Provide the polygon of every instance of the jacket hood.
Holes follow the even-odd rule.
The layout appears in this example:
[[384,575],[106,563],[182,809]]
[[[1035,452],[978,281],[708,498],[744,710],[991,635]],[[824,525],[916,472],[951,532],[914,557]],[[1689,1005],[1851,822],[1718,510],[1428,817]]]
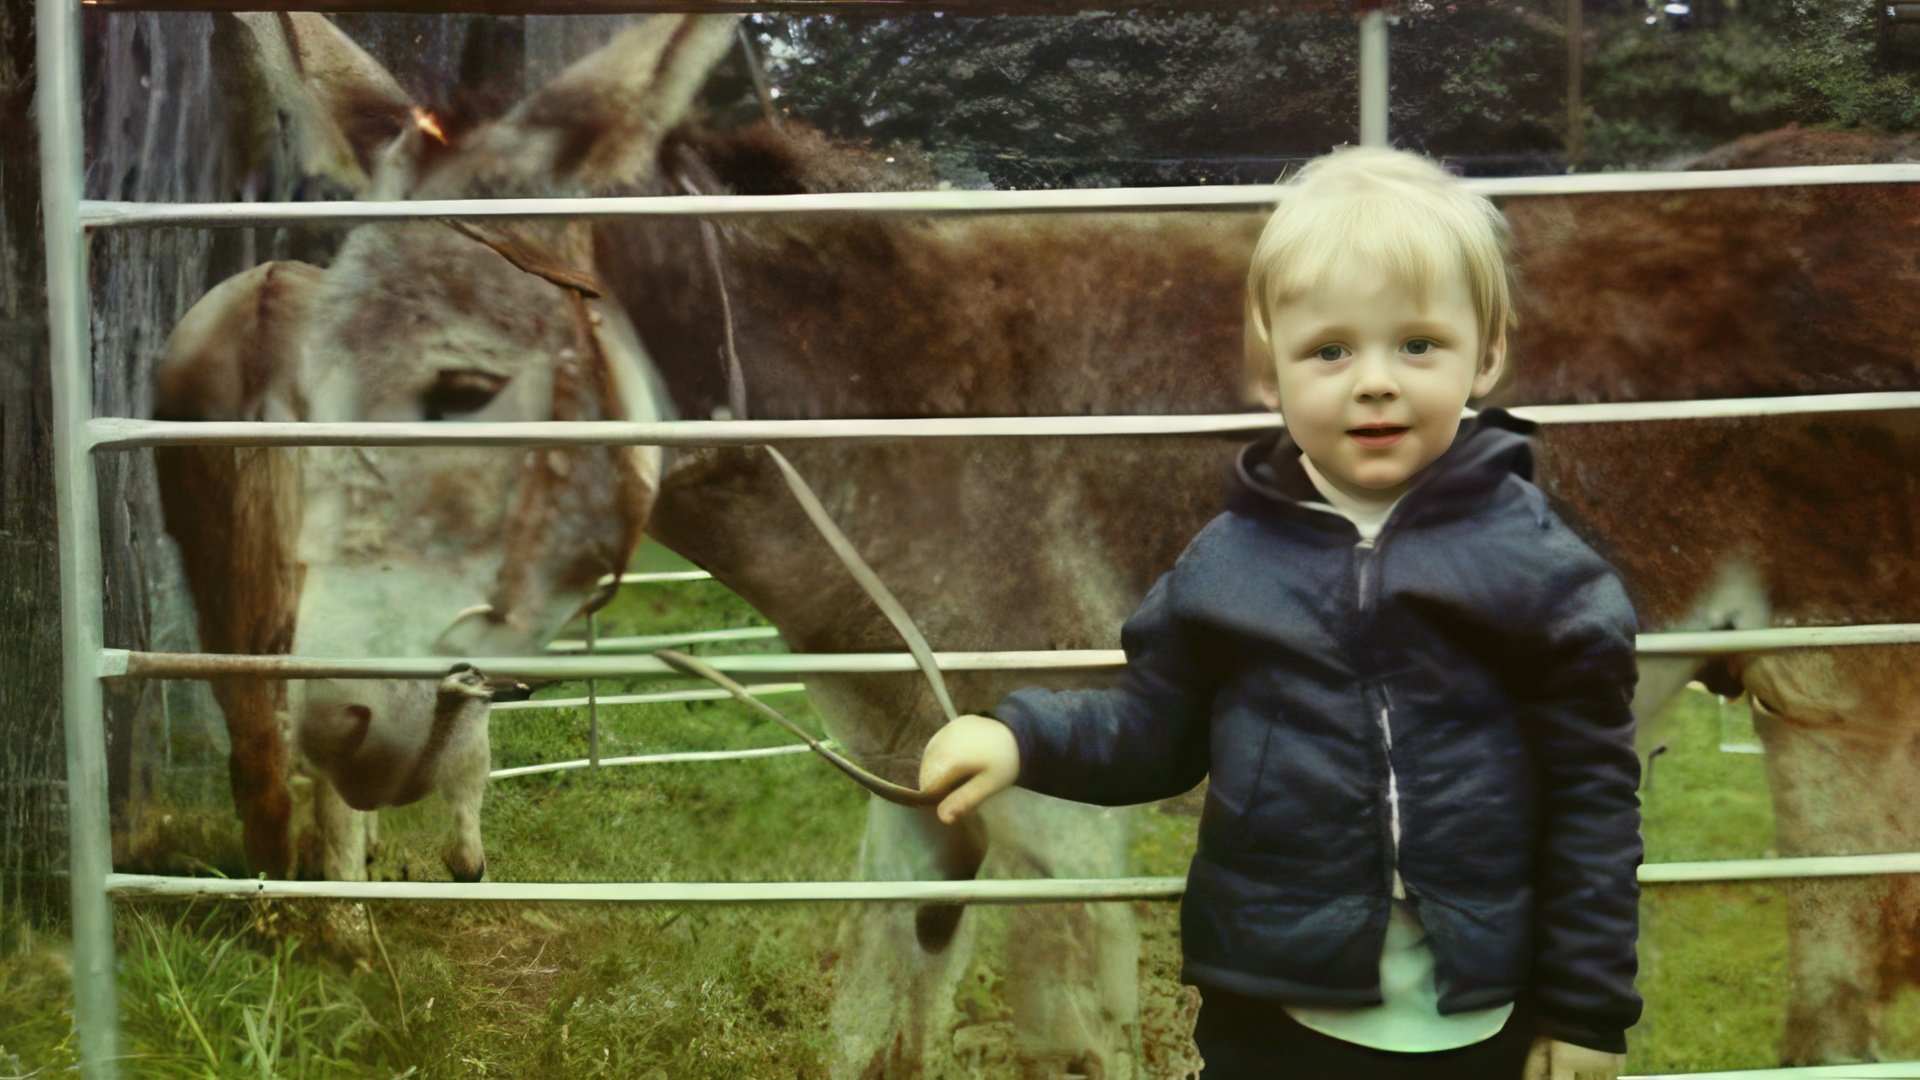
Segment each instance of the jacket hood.
[[[1395,520],[1432,516],[1475,495],[1493,491],[1510,475],[1532,481],[1533,466],[1530,437],[1538,425],[1491,406],[1460,426],[1452,446],[1422,472],[1394,512]],[[1234,455],[1228,478],[1228,505],[1238,511],[1267,515],[1277,513],[1325,522],[1333,520],[1320,512],[1301,508],[1299,503],[1323,501],[1301,463],[1301,449],[1285,428],[1247,445]]]

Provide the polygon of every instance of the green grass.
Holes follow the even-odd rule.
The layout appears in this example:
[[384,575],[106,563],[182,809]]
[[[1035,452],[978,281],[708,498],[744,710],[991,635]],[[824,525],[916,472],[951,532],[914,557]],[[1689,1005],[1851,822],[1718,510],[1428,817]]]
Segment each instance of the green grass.
[[78,1064],[77,1047],[72,1032],[71,962],[65,942],[27,932],[25,927],[8,919],[0,929],[0,983],[0,1077],[30,1076],[33,1072],[73,1069]]
[[[841,905],[684,906],[468,904],[180,903],[120,903],[117,924],[127,1074],[165,1077],[404,1076],[824,1077]],[[818,761],[798,756],[753,761],[628,767],[514,778],[492,784],[483,817],[490,879],[506,881],[810,880],[854,877],[866,796]],[[1785,1003],[1785,903],[1779,885],[1761,883],[1648,887],[1644,894],[1641,985],[1649,1010],[1630,1038],[1634,1073],[1775,1065]],[[1721,752],[1720,743],[1752,741],[1744,709],[1690,693],[1658,734],[1669,742],[1643,800],[1649,862],[1767,856],[1773,829],[1762,756]],[[45,939],[0,951],[0,1077],[73,1064],[66,958]],[[602,708],[602,754],[789,744],[788,733],[729,702]],[[238,847],[222,767],[200,767],[163,778],[160,844],[179,850],[174,867],[237,871]],[[976,908],[981,945],[957,992],[962,1044],[948,1075],[1004,1076],[1008,1011],[995,965],[1003,912]],[[757,615],[715,583],[630,587],[600,617],[603,635],[757,624]],[[1149,1062],[1169,1060],[1180,1037],[1176,906],[1140,902],[1142,1025]],[[374,877],[439,881],[447,812],[434,800],[383,814]],[[491,727],[496,766],[586,756],[585,710],[500,713]],[[1138,874],[1181,875],[1191,854],[1199,798],[1190,794],[1139,814],[1132,856]],[[1882,1050],[1890,1057],[1920,1057],[1920,998],[1908,994],[1891,1009]],[[820,726],[800,695],[771,700],[812,731]],[[705,652],[778,647],[776,643],[730,643]]]
[[[1776,1067],[1788,996],[1785,886],[1775,882],[1655,885],[1643,889],[1640,989],[1648,1004],[1642,1022],[1629,1034],[1631,1071],[1646,1073]],[[1772,857],[1773,821],[1763,756],[1720,751],[1721,744],[1753,744],[1756,740],[1744,701],[1723,706],[1711,695],[1689,692],[1675,705],[1676,713],[1659,729],[1669,748],[1653,765],[1653,787],[1643,793],[1643,830],[1649,863]],[[1908,990],[1889,1007],[1882,1025],[1880,1052],[1884,1060],[1920,1060],[1920,995]]]
[[274,909],[221,905],[208,912],[178,905],[124,907],[121,940],[123,977],[134,986],[147,987],[147,1008],[130,1010],[125,1036],[129,1044],[145,1048],[135,1061],[140,1075],[163,1077],[246,1076],[263,1078],[335,1076],[396,1052],[396,1032],[375,1015],[391,999],[371,973],[306,962],[303,937],[273,931]]
[[[283,914],[277,905],[240,903],[120,905],[117,910],[116,942],[122,1005],[122,1070],[128,1076],[167,1078],[295,1078],[363,1075],[371,1063],[398,1060],[404,1051],[400,1032],[385,1021],[392,998],[383,977],[318,956],[308,942],[325,939],[311,911],[299,913],[297,927],[279,926]],[[71,1033],[70,966],[64,950],[50,944],[0,960],[0,1076],[31,1075],[76,1067],[78,1050]],[[398,1071],[375,1066],[382,1075]]]
[[[1785,1004],[1785,910],[1778,885],[1763,882],[1649,886],[1643,890],[1639,989],[1648,1003],[1642,1021],[1629,1035],[1631,1069],[1640,1073],[1776,1066]],[[1763,756],[1721,752],[1720,743],[1752,744],[1755,740],[1744,702],[1723,706],[1710,695],[1690,691],[1676,703],[1673,719],[1659,728],[1669,747],[1651,765],[1652,785],[1642,791],[1643,831],[1648,863],[1765,857],[1774,829]]]

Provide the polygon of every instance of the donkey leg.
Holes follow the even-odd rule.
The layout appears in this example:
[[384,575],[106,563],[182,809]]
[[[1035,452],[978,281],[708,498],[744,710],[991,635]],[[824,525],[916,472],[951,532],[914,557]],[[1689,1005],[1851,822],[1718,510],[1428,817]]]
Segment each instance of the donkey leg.
[[365,814],[348,806],[328,776],[316,775],[312,781],[313,826],[319,840],[321,868],[326,881],[366,881]]
[[226,717],[230,743],[229,776],[236,811],[240,817],[248,871],[274,878],[287,878],[293,868],[290,838],[291,801],[288,789],[289,756],[286,741],[275,712],[270,685],[256,680],[225,680],[215,684],[216,693]]
[[1888,993],[1882,977],[1883,956],[1900,945],[1886,938],[1898,928],[1888,926],[1885,914],[1896,899],[1890,878],[1796,880],[1787,884],[1789,996],[1786,1029],[1781,1052],[1782,1064],[1811,1066],[1875,1060],[1872,1043]]
[[455,881],[478,882],[485,873],[485,856],[480,826],[480,813],[490,766],[490,744],[486,708],[482,705],[458,717],[439,766],[438,785],[452,812],[452,829],[441,858]]
[[[1753,698],[1755,729],[1765,747],[1778,850],[1788,857],[1911,851],[1920,832],[1920,803],[1911,797],[1914,776],[1920,776],[1919,672],[1908,646],[1850,648],[1772,652],[1744,659],[1739,676]],[[1910,980],[1911,929],[1918,900],[1904,877],[1802,879],[1787,885],[1789,1008],[1782,1056],[1789,1062],[1815,1064],[1872,1060],[1881,1014],[1888,999]]]
[[[1020,905],[1009,909],[1004,995],[1012,1013],[1023,1075],[1033,1077],[1078,1076],[1114,1079],[1138,1075],[1140,1059],[1139,932],[1130,903]],[[1114,878],[1128,874],[1129,809],[1088,806],[1013,789],[984,804],[981,812],[994,839],[992,877]]]
[[[952,920],[940,912],[954,910],[947,905],[864,904],[850,907],[840,923],[838,978],[831,1022],[837,1040],[831,1070],[835,1077],[884,1078],[924,1076],[935,1070],[948,1051],[949,1036],[955,1023],[954,991],[973,945],[972,919]],[[873,798],[861,849],[862,880],[948,880],[973,876],[967,863],[976,863],[977,835],[941,825],[930,811],[909,809]]]

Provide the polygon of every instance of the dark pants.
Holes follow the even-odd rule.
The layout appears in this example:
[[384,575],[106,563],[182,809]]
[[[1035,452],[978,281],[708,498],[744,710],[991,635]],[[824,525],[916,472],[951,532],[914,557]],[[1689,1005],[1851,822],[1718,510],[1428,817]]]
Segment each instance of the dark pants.
[[1523,997],[1501,1031],[1485,1041],[1456,1049],[1419,1053],[1383,1051],[1330,1037],[1301,1025],[1276,1004],[1215,990],[1203,990],[1194,1038],[1205,1065],[1201,1080],[1518,1080],[1536,1030],[1527,999]]

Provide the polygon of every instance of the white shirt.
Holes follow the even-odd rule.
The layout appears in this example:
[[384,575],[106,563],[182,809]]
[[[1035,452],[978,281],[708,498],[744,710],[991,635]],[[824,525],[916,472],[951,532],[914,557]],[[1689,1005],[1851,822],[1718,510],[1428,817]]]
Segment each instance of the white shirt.
[[[1406,895],[1396,867],[1388,928],[1380,960],[1381,1005],[1356,1007],[1284,1006],[1286,1012],[1305,1027],[1344,1041],[1395,1052],[1427,1052],[1458,1048],[1482,1041],[1501,1031],[1514,1007],[1514,1003],[1444,1016],[1438,1012],[1433,956],[1426,933]],[[1302,467],[1326,503],[1305,502],[1300,505],[1341,515],[1353,522],[1365,543],[1374,540],[1400,499],[1363,502],[1335,488],[1303,453]],[[1389,801],[1393,841],[1397,846],[1401,833],[1396,782],[1389,763]]]

